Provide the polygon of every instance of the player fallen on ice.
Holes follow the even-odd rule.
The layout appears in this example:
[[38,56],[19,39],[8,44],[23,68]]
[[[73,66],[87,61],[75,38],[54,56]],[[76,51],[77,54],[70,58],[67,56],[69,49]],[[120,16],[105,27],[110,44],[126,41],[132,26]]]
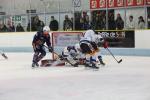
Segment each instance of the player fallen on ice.
[[34,36],[32,43],[33,48],[34,52],[32,63],[32,67],[38,66],[37,67],[39,66],[38,62],[46,55],[46,52],[44,44],[46,43],[47,47],[48,45],[49,51],[49,52],[53,52],[53,49],[51,45],[49,31],[50,33],[50,28],[48,26],[44,26],[43,30],[42,31],[38,31]]
[[76,44],[73,46],[69,46],[65,47],[62,53],[63,54],[58,57],[63,58],[62,60],[65,59],[69,61],[74,67],[78,67],[79,64],[83,64],[85,59],[85,55],[82,53],[80,47],[78,42],[77,44]]
[[99,35],[98,34],[98,33],[93,30],[90,29],[88,30],[84,33],[84,35],[81,39],[79,43],[80,45],[80,47],[82,51],[82,53],[86,55],[86,67],[96,68],[96,69],[100,68],[95,64],[97,63],[96,58],[100,59],[99,60],[100,64],[105,65],[105,64],[102,59],[102,56],[99,54],[98,54],[100,51],[98,45],[99,43],[103,44],[104,48],[107,48],[108,44],[107,46],[107,42],[105,42],[103,38]]

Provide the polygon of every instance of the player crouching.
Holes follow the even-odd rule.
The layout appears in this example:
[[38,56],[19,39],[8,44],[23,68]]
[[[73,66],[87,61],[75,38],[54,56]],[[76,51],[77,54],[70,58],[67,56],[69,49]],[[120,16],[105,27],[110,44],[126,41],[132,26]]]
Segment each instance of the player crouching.
[[60,59],[65,61],[65,62],[70,64],[75,67],[78,67],[79,63],[80,65],[83,64],[84,64],[85,58],[84,54],[81,53],[81,50],[79,44],[75,44],[75,46],[69,46],[65,47],[62,53],[62,55],[58,56],[63,59]]
[[50,38],[49,31],[50,33],[50,28],[47,26],[45,26],[42,31],[37,32],[34,36],[32,43],[33,48],[34,52],[32,63],[32,67],[38,66],[37,67],[39,66],[38,62],[46,55],[46,53],[44,45],[46,43],[48,47],[50,52],[53,52],[53,48],[51,46]]
[[108,45],[107,44],[99,34],[98,36],[98,33],[92,30],[87,30],[84,35],[84,37],[82,37],[79,44],[80,44],[80,46],[82,53],[86,55],[86,64],[85,62],[86,67],[90,67],[92,68],[99,69],[99,67],[97,65],[97,60],[96,62],[97,56],[100,62],[100,64],[105,65],[105,64],[102,59],[102,56],[100,54],[100,49],[98,47],[98,43],[104,44],[105,47],[103,48],[107,48]]

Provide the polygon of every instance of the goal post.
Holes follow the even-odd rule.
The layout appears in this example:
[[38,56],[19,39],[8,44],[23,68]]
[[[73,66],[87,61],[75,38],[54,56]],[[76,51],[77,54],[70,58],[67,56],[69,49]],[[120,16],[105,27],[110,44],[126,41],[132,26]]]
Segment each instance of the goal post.
[[[70,46],[74,46],[77,42],[78,44],[80,39],[83,35],[83,32],[52,32],[51,37],[52,46],[55,52],[58,52],[56,53],[61,54],[65,47]],[[55,59],[55,55],[53,53],[52,55],[52,59],[54,60]]]

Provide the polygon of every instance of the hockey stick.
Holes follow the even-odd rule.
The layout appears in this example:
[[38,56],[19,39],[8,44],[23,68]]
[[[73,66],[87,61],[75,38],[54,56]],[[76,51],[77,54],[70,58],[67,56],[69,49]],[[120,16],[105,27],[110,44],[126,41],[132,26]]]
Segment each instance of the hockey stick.
[[[107,49],[107,50],[117,62],[117,63],[121,63],[122,61],[122,59],[121,59],[118,61],[113,54],[109,49],[108,47],[104,48]],[[103,39],[105,40],[103,36],[100,34]]]
[[4,52],[0,51],[0,53],[5,59],[9,59],[8,58]]
[[[60,57],[61,56],[57,53],[53,51],[52,53],[53,53],[58,56],[60,60],[62,59],[64,61],[70,64],[71,66],[76,67],[76,65],[71,63],[70,61],[62,56]],[[45,46],[48,50],[49,48],[48,47],[44,45],[44,48]]]
[[109,52],[112,56],[117,62],[117,63],[121,63],[122,61],[122,59],[121,59],[118,61],[113,54],[108,48],[104,48],[108,50],[106,51],[110,51]]

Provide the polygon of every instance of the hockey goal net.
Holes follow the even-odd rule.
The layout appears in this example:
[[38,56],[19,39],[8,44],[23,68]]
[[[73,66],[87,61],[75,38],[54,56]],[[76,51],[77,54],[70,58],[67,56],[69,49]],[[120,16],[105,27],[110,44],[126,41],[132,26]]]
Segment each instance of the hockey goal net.
[[[80,39],[82,35],[83,37],[83,33],[81,32],[53,32],[51,35],[51,40],[52,46],[55,52],[59,54],[61,54],[65,47],[70,46],[74,46],[77,42],[78,44]],[[52,53],[52,59],[54,60],[56,58],[54,53],[53,55]]]

